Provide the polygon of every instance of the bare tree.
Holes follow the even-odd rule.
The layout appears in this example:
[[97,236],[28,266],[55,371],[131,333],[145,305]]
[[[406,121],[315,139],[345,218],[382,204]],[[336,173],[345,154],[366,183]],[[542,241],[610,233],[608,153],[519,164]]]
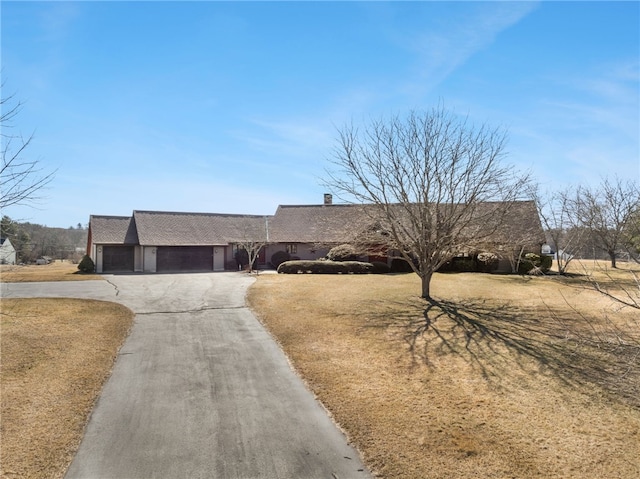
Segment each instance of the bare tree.
[[269,242],[269,221],[267,216],[244,216],[235,222],[235,235],[237,239],[236,243],[238,247],[236,254],[236,259],[240,265],[246,261],[249,269],[249,273],[253,272],[254,265],[259,256],[260,252]]
[[537,188],[532,190],[532,196],[538,208],[539,215],[546,233],[555,251],[557,268],[560,274],[565,274],[570,263],[576,256],[577,252],[582,248],[585,236],[585,229],[577,227],[577,219],[573,199],[573,194],[571,188],[561,191],[548,192],[544,195]]
[[616,255],[624,246],[635,215],[640,207],[640,187],[638,183],[630,180],[623,180],[616,176],[613,180],[607,178],[603,180],[599,186],[594,188],[584,187],[579,187],[573,202],[573,207],[579,224],[587,229],[597,238],[601,248],[607,253],[610,259],[612,268],[616,268]]
[[511,167],[501,164],[505,154],[506,132],[484,126],[477,128],[440,106],[426,112],[411,112],[405,117],[398,116],[372,121],[361,131],[352,125],[341,129],[332,161],[334,169],[327,172],[326,184],[344,200],[372,205],[365,210],[373,212],[371,224],[378,225],[378,239],[406,260],[421,279],[422,298],[431,299],[430,283],[434,272],[454,255],[486,243],[499,227],[529,182],[528,176],[518,174]]
[[33,139],[33,134],[25,138],[20,134],[15,134],[10,131],[13,125],[13,120],[22,108],[22,103],[15,100],[13,95],[0,99],[0,136],[2,144],[1,149],[2,162],[0,166],[0,209],[15,205],[29,205],[41,199],[40,192],[53,178],[54,172],[46,172],[38,160],[31,160],[23,158],[25,151]]

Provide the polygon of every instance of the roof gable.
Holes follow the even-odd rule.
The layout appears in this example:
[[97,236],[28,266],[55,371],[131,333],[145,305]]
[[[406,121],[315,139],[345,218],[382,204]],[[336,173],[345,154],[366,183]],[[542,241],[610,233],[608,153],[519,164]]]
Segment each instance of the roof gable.
[[90,223],[91,237],[94,244],[121,244],[134,245],[138,243],[138,236],[135,223],[132,217],[93,215],[90,218]]

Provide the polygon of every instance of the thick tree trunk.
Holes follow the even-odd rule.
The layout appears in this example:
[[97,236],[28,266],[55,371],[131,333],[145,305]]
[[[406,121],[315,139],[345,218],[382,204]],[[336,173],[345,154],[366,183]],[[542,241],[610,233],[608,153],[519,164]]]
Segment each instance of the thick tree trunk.
[[432,277],[433,273],[429,272],[430,273],[425,273],[421,276],[422,298],[427,299],[425,300],[430,300],[432,299],[430,293],[430,284]]
[[615,251],[608,251],[609,256],[611,261],[611,267],[615,269],[617,268],[616,261],[616,255]]

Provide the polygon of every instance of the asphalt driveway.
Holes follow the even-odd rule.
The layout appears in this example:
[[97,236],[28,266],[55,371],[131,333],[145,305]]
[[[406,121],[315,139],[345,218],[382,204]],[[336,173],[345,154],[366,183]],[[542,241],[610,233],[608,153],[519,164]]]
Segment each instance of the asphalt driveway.
[[126,275],[105,275],[106,281],[1,284],[3,297],[73,297],[99,299],[120,302],[137,313],[132,331],[121,350],[113,371],[94,410],[78,452],[66,475],[66,479],[191,478],[371,478],[356,452],[290,367],[284,354],[245,305],[245,291],[254,280],[243,273],[202,273],[198,274]]

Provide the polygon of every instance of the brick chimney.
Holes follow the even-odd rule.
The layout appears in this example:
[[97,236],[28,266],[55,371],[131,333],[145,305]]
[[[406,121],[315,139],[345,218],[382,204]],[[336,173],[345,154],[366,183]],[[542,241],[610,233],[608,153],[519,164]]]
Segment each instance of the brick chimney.
[[324,195],[324,205],[332,205],[332,194],[326,193]]

